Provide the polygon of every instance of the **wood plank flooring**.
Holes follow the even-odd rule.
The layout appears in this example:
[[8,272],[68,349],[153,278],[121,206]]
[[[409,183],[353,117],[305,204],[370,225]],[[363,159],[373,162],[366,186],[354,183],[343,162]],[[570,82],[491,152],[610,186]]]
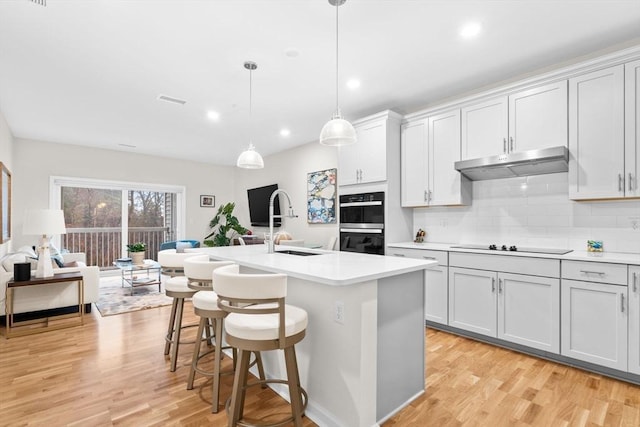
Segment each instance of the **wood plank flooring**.
[[[86,317],[86,326],[59,330],[31,336],[0,339],[0,426],[226,426],[224,408],[217,414],[210,413],[211,395],[210,381],[198,376],[194,390],[185,390],[192,348],[190,344],[181,346],[177,372],[170,373],[168,359],[163,355],[164,339],[170,306],[102,318],[96,309]],[[640,426],[640,387],[438,331],[427,329],[427,389],[425,394],[385,423],[385,427],[408,426]],[[250,391],[245,412],[248,417],[281,416],[290,409],[273,391],[256,388]],[[231,375],[222,378],[221,399],[229,395],[232,382]],[[185,310],[186,322],[196,322],[193,311],[189,305]],[[305,417],[305,426],[316,425]],[[228,357],[222,368],[231,366]]]

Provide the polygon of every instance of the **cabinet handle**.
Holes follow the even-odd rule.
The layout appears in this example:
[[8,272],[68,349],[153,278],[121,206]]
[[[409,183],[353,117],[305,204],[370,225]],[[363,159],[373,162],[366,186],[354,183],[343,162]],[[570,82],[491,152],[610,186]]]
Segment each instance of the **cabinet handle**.
[[432,191],[430,190],[428,190],[428,201],[431,202],[432,198]]
[[503,152],[506,153],[507,153],[507,143],[506,138],[503,138]]
[[405,257],[405,254],[394,253],[394,256],[399,257]]
[[628,176],[629,182],[628,187],[629,191],[633,190],[632,185],[633,182],[632,173],[629,173]]
[[503,280],[501,279],[499,279],[499,284],[498,291],[501,295],[503,289],[502,288]]
[[423,256],[424,259],[435,260],[437,260],[436,257],[427,256]]
[[424,201],[427,202],[428,202],[428,191],[426,190],[424,190]]
[[586,274],[597,274],[601,276],[604,276],[605,274],[604,272],[594,271],[580,270],[581,273]]
[[513,152],[514,150],[514,144],[513,137],[511,137],[509,138],[510,144],[510,152]]
[[621,294],[621,312],[624,313],[625,311],[625,298],[624,294]]
[[638,289],[637,284],[638,274],[634,272],[633,275],[633,291],[634,293],[637,292]]
[[623,180],[623,176],[622,174],[618,174],[618,183],[619,191],[622,192],[624,188]]
[[496,292],[495,291],[495,278],[492,278],[492,293]]

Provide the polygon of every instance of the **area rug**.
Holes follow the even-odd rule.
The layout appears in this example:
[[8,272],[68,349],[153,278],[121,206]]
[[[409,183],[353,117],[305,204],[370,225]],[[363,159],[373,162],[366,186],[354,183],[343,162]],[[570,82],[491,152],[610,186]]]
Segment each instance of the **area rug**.
[[97,309],[103,317],[164,306],[172,304],[173,298],[166,296],[164,292],[164,282],[169,278],[164,276],[162,278],[161,292],[158,291],[158,285],[140,286],[136,286],[131,296],[131,288],[127,286],[123,287],[120,276],[115,276],[111,277],[100,277],[99,299],[95,304]]

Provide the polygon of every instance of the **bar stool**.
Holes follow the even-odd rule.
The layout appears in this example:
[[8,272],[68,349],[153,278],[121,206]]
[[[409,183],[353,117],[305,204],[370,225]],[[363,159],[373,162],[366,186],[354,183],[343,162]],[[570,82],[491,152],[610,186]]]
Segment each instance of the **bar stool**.
[[188,279],[184,274],[184,265],[187,259],[200,254],[196,252],[177,253],[174,249],[168,249],[158,252],[158,261],[161,265],[165,274],[169,274],[172,277],[165,282],[165,294],[173,299],[172,306],[165,342],[164,355],[170,355],[170,371],[173,372],[177,369],[177,358],[182,328],[193,327],[197,325],[182,325],[184,304],[184,300],[188,298],[192,298],[197,291],[188,287]]
[[[212,272],[217,268],[233,264],[233,262],[225,261],[210,261],[208,255],[199,255],[185,260],[185,274],[188,278],[189,282],[188,286],[193,289],[202,289],[193,296],[192,301],[195,314],[201,317],[196,337],[201,337],[212,326],[214,331],[213,336],[215,340],[213,349],[201,353],[201,343],[196,342],[192,359],[191,367],[187,385],[188,390],[192,390],[196,372],[207,377],[212,377],[212,412],[217,414],[219,401],[219,388],[221,372],[222,350],[224,349],[222,341],[223,335],[223,320],[227,313],[217,307],[217,295],[212,289]],[[198,366],[199,361],[214,352],[214,371],[208,371]],[[265,378],[260,354],[256,352],[253,364],[257,364],[261,380]]]
[[[288,384],[292,416],[269,425],[274,426],[293,421],[295,426],[302,426],[302,417],[307,404],[307,393],[300,385],[295,349],[295,344],[301,341],[305,336],[308,319],[306,310],[284,303],[287,289],[287,276],[283,274],[240,274],[238,264],[217,268],[213,273],[213,289],[218,295],[218,307],[228,313],[224,323],[227,343],[237,349],[237,358],[232,395],[227,402],[228,426],[251,425],[242,421],[246,389],[253,385],[269,383]],[[283,349],[288,380],[272,379],[248,383],[248,372],[251,352],[272,350]]]

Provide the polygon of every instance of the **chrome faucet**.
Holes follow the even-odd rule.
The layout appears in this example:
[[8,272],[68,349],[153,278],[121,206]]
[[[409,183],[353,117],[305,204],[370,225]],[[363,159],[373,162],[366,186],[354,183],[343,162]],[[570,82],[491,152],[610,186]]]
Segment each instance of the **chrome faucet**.
[[274,200],[278,193],[282,193],[286,196],[289,206],[286,217],[293,218],[299,217],[294,214],[291,202],[290,197],[286,191],[281,189],[277,189],[272,193],[270,197],[269,208],[269,228],[268,253],[274,253],[274,245],[273,222],[274,218],[283,218],[283,215],[274,215]]

